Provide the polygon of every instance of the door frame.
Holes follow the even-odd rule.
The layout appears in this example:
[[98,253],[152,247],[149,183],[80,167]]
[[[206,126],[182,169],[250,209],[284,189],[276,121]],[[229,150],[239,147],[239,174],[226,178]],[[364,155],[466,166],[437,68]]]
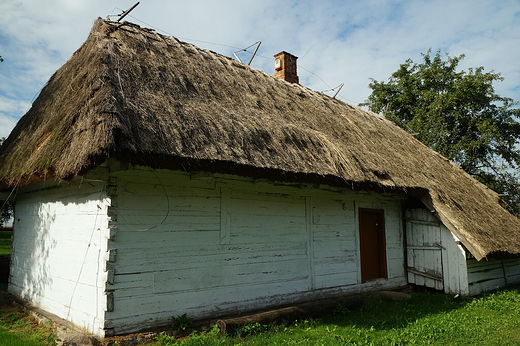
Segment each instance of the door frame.
[[[360,262],[360,269],[361,283],[377,279],[388,279],[388,271],[387,254],[386,237],[385,214],[385,209],[360,208],[358,209],[359,217],[358,223],[359,231],[359,246],[360,252],[359,256]],[[376,226],[377,228],[375,237],[377,242],[374,249],[371,243],[373,236],[369,236],[370,239],[367,239],[366,232],[362,231],[367,227],[366,223],[372,218],[366,218],[368,214],[376,215]],[[366,258],[367,252],[374,253],[374,250],[378,253],[377,260],[367,264]],[[376,276],[367,273],[367,265],[369,270],[379,272]],[[375,264],[378,268],[374,267]]]

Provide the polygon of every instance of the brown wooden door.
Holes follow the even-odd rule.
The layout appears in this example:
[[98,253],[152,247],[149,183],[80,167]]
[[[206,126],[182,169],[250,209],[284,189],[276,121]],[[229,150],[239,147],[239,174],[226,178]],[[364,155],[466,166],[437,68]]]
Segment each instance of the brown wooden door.
[[361,270],[361,278],[363,282],[379,278],[387,278],[386,247],[385,225],[384,216],[384,210],[380,209],[359,209],[360,250]]

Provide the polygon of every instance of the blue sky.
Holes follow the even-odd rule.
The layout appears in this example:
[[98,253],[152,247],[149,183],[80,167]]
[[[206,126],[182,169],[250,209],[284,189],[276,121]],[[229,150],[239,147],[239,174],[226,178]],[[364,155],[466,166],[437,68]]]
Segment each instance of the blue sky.
[[[466,57],[460,65],[461,69],[482,66],[488,71],[493,70],[501,73],[505,80],[495,85],[496,92],[520,102],[520,0],[415,0],[411,1],[381,0],[344,1],[332,0],[199,0],[181,1],[141,0],[140,4],[126,19],[142,26],[157,29],[160,33],[173,36],[201,47],[231,57],[234,51],[262,40],[262,44],[252,66],[271,74],[275,71],[273,54],[285,50],[299,57],[299,73],[301,85],[333,95],[330,89],[345,83],[338,97],[350,103],[357,104],[364,101],[370,93],[369,79],[386,80],[408,57],[419,63],[423,51],[440,49],[454,56],[465,53]],[[96,18],[119,13],[135,4],[138,0],[1,0],[0,5],[0,54],[5,61],[0,64],[0,137],[7,136],[50,77],[87,38],[93,22]],[[242,60],[248,60],[247,53],[241,53]]]

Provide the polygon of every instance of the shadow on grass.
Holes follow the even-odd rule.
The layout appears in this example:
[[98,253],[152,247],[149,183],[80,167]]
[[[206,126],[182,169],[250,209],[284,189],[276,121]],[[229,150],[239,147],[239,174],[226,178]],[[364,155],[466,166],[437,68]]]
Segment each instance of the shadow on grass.
[[378,330],[388,330],[398,328],[402,328],[427,316],[446,313],[463,307],[474,299],[467,297],[457,300],[450,296],[438,293],[411,293],[411,299],[404,301],[396,301],[367,296],[363,297],[364,304],[359,310],[350,312],[344,316],[339,316],[331,315],[321,318],[321,323],[325,325],[332,324],[339,326],[354,326],[358,328],[372,328]]
[[319,323],[323,325],[334,325],[344,327],[353,327],[357,328],[379,330],[379,331],[404,328],[426,317],[442,314],[447,314],[456,310],[465,308],[467,305],[494,295],[496,300],[496,293],[505,292],[515,292],[520,295],[520,285],[512,285],[507,287],[484,293],[475,297],[461,297],[455,300],[453,296],[437,293],[428,292],[416,293],[412,293],[409,300],[400,302],[367,296],[363,297],[364,304],[360,310],[350,312],[344,316],[339,316],[329,315],[321,318]]

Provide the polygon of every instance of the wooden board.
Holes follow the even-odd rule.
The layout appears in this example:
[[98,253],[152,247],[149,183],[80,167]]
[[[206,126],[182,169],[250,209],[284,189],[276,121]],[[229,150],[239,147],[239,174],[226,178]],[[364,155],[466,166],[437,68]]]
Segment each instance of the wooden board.
[[[329,191],[260,182],[250,179],[219,175],[190,176],[184,173],[155,172],[159,179],[169,184],[162,188],[153,174],[141,171],[136,175],[125,172],[116,173],[115,204],[113,212],[117,217],[117,233],[108,246],[117,250],[116,260],[109,265],[115,272],[113,284],[106,286],[114,295],[114,311],[107,313],[107,323],[118,333],[133,331],[152,321],[168,323],[170,317],[186,313],[191,318],[228,314],[235,309],[252,309],[341,292],[358,292],[364,289],[394,287],[405,283],[400,202],[389,197]],[[399,266],[388,270],[389,279],[364,285],[360,283],[359,267],[357,206],[382,206],[387,215],[388,264]],[[153,223],[160,224],[148,230]],[[129,319],[124,316],[136,316]]]
[[9,291],[19,297],[29,301],[36,306],[69,321],[98,335],[104,335],[103,331],[106,305],[105,284],[107,274],[105,270],[105,255],[107,248],[108,218],[106,214],[110,201],[106,195],[104,185],[97,182],[90,184],[78,181],[64,183],[60,185],[49,183],[20,189],[16,202],[11,275]]

